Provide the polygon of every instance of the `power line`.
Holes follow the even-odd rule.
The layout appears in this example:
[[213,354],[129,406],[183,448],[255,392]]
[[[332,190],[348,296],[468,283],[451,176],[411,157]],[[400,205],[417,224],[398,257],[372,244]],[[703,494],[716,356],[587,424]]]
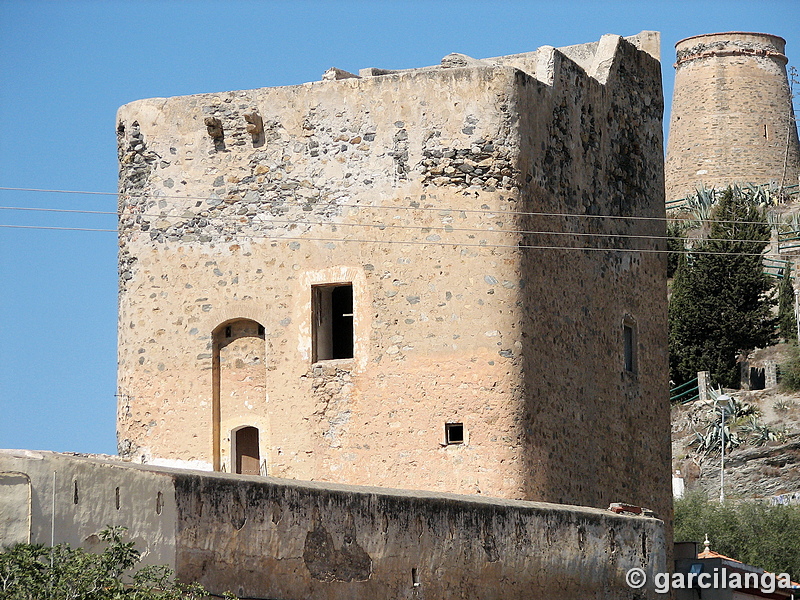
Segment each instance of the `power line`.
[[0,224],[0,228],[27,229],[52,230],[71,231],[103,232],[119,233],[117,229],[82,228],[70,227],[42,226],[14,225]]
[[[383,230],[390,229],[434,230],[448,232],[491,233],[522,234],[588,237],[667,240],[672,238],[667,236],[578,232],[569,232],[503,229],[473,228],[454,227],[446,225],[408,225],[377,223],[362,223],[340,222],[328,220],[293,220],[271,219],[267,222],[273,224],[296,225],[325,225],[335,227],[369,227]],[[0,210],[9,210],[87,214],[112,215],[120,217],[142,216],[151,218],[180,220],[185,218],[172,215],[145,213],[139,213],[135,215],[109,211],[89,211],[73,209],[55,209],[36,207],[22,207],[0,206]],[[240,215],[221,215],[207,218],[214,221],[224,220],[238,221]],[[753,240],[740,240],[747,243]],[[674,238],[687,240],[690,238]]]
[[[595,215],[576,213],[560,213],[483,209],[470,209],[449,207],[417,206],[392,206],[334,202],[333,205],[339,207],[364,209],[385,210],[433,211],[442,212],[459,212],[466,213],[523,216],[557,217],[616,220],[670,222],[686,220],[672,217],[657,217],[610,215]],[[34,188],[10,187],[0,186],[0,191],[9,191],[51,193],[83,195],[95,195],[140,198],[189,200],[203,201],[208,200],[209,196],[193,196],[171,195],[166,194],[157,196],[150,194],[135,194],[115,192],[106,192]],[[757,221],[711,220],[703,220],[707,223],[763,224]]]
[[8,210],[31,211],[45,212],[66,213],[88,214],[111,215],[119,216],[121,213],[114,211],[96,211],[77,209],[62,209],[56,208],[34,207],[2,206],[0,206],[0,210]]
[[0,190],[5,191],[41,192],[42,193],[54,193],[73,194],[92,195],[119,196],[118,192],[107,192],[66,190],[31,188],[9,187],[0,187]]
[[[687,237],[584,232],[569,232],[530,230],[471,228],[454,227],[447,225],[408,225],[377,223],[362,223],[340,222],[322,219],[317,221],[269,219],[269,223],[274,224],[297,225],[326,225],[334,227],[369,227],[384,230],[388,229],[437,230],[448,232],[493,233],[544,235],[585,237],[660,240],[676,240],[689,241],[695,239]],[[96,211],[73,209],[61,209],[37,207],[0,206],[0,210],[7,210],[102,215],[122,217],[149,217],[153,219],[163,219],[186,220],[185,217],[170,215],[147,213],[128,214],[115,211]],[[749,243],[762,243],[762,240],[731,239],[723,238],[703,238],[702,241],[719,241]],[[238,221],[241,215],[218,215],[207,219],[215,221],[223,220]]]
[[[519,244],[493,244],[400,240],[355,240],[344,238],[328,238],[269,236],[248,236],[241,234],[222,234],[240,239],[269,239],[373,243],[404,243],[414,245],[449,245],[471,247],[584,250],[656,253],[673,252],[685,254],[739,255],[744,256],[771,256],[768,254],[732,252],[715,252],[690,250],[678,251],[649,249],[605,248]],[[685,241],[692,239],[669,236],[656,236],[604,233],[568,232],[471,228],[456,228],[448,226],[421,226],[373,223],[346,223],[320,220],[316,221],[280,220],[270,219],[269,223],[279,223],[291,225],[314,225],[375,227],[381,229],[415,229],[476,232],[483,233],[505,233],[529,235],[566,235],[584,237],[661,240],[679,239]],[[583,215],[575,213],[543,213],[481,209],[454,209],[438,207],[374,206],[355,204],[338,203],[334,206],[350,206],[358,208],[376,208],[446,212],[467,212],[485,214],[504,214],[538,216],[652,220],[675,220],[652,217],[627,217],[608,215]],[[121,217],[148,216],[152,218],[177,219],[182,217],[148,213],[130,215],[113,211],[92,211],[73,209],[55,209],[39,207],[0,207],[7,210],[26,210],[48,212],[109,215]],[[119,193],[53,189],[0,187],[0,190],[11,191],[119,196]],[[38,226],[0,225],[5,228],[75,231],[119,232],[113,229]],[[180,196],[156,196],[144,195],[144,197],[205,200],[205,197]],[[719,238],[711,238],[703,241],[723,241],[745,243],[764,243],[759,240],[726,240]],[[221,215],[208,218],[214,220],[227,219],[236,220],[240,215]],[[764,224],[761,222],[726,221],[714,221],[719,223]]]
[[[422,211],[455,212],[483,214],[502,214],[524,216],[564,217],[575,218],[661,221],[671,220],[661,217],[623,216],[611,215],[591,215],[575,213],[556,213],[479,209],[468,209],[462,208],[440,207],[368,205],[368,204],[333,202],[334,206],[339,207],[365,209],[400,210]],[[199,196],[165,195],[154,196],[150,194],[136,194],[113,192],[100,192],[73,190],[5,187],[0,187],[0,191],[11,191],[74,194],[80,195],[84,194],[161,199],[195,200],[203,201],[208,200],[208,196]]]
[[[485,244],[479,243],[401,240],[356,239],[350,238],[328,238],[297,236],[290,236],[246,235],[239,233],[222,234],[227,238],[225,241],[246,240],[251,241],[256,239],[277,241],[314,241],[319,242],[379,244],[395,244],[429,246],[442,246],[488,248],[497,248],[523,250],[560,250],[583,251],[618,252],[653,254],[659,254],[670,253],[692,255],[745,256],[782,259],[780,254],[767,254],[736,252],[721,252],[686,250],[678,251],[666,249],[608,247],[562,246],[523,244]],[[118,230],[62,227],[34,226],[0,225],[0,228],[14,228],[52,230],[105,232],[118,233]]]

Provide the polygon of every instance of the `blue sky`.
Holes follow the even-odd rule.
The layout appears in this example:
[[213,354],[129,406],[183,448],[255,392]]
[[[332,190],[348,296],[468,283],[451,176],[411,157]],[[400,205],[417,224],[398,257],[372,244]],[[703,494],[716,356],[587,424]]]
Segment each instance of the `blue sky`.
[[[115,112],[120,105],[141,98],[296,84],[317,79],[332,65],[352,72],[364,67],[407,68],[435,64],[449,52],[460,52],[477,58],[530,51],[542,45],[562,46],[598,40],[605,33],[631,35],[645,29],[662,31],[662,56],[667,109],[671,98],[675,41],[692,35],[731,30],[768,32],[786,37],[790,64],[800,65],[800,1],[616,1],[596,2],[560,1],[337,1],[74,1],[0,0],[0,187],[115,192],[116,184]],[[115,454],[116,300],[116,238],[114,233],[0,228],[0,447]],[[0,206],[115,211],[114,196],[0,191]],[[0,225],[115,229],[115,216],[1,210]]]

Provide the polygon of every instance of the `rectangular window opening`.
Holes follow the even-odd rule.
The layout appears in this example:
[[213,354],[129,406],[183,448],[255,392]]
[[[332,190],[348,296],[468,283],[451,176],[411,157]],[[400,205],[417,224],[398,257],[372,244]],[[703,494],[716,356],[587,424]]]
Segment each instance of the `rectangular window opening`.
[[447,423],[445,426],[446,444],[460,444],[464,443],[464,427],[462,423]]
[[412,573],[412,585],[417,588],[420,584],[419,579],[418,572],[417,568],[412,568],[411,575]]
[[353,309],[353,287],[351,283],[315,286],[312,289],[313,337],[313,361],[353,358],[354,350]]
[[630,324],[623,324],[624,363],[625,371],[635,373],[636,371],[636,337],[634,327]]

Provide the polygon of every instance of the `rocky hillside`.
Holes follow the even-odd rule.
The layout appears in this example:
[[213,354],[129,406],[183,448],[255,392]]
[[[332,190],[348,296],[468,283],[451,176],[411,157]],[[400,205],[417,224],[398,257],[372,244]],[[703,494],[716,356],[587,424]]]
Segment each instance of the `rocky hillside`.
[[[735,449],[726,450],[725,465],[725,496],[732,498],[746,498],[796,494],[794,502],[800,502],[800,393],[784,392],[780,387],[755,391],[728,390],[737,402],[737,414],[727,422],[739,443]],[[684,478],[686,490],[705,489],[711,498],[719,496],[720,474],[720,459],[718,429],[720,414],[714,411],[713,402],[703,403],[696,401],[689,404],[672,406],[672,444],[673,472],[679,471]],[[781,362],[785,357],[785,349],[779,346],[768,349],[753,357],[757,360],[767,357]],[[701,440],[704,436],[710,441],[711,451],[705,452]]]

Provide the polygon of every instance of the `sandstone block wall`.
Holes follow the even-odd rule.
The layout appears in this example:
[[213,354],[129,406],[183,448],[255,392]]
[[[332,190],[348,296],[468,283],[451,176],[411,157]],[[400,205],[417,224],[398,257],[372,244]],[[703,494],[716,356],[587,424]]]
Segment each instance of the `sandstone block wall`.
[[723,187],[736,183],[797,185],[800,174],[800,146],[793,116],[791,94],[786,71],[785,40],[775,35],[755,33],[730,32],[694,36],[676,43],[677,63],[666,162],[666,199],[671,200],[683,198],[694,192],[697,187]]
[[[136,101],[119,110],[120,196],[119,440],[121,454],[133,461],[235,470],[242,428],[257,428],[260,471],[282,477],[478,494],[604,507],[617,500],[650,507],[668,520],[671,512],[667,391],[665,261],[663,251],[664,218],[660,64],[647,50],[657,46],[657,34],[647,33],[630,40],[611,35],[583,48],[543,48],[528,54],[482,60],[450,55],[440,66],[387,74],[380,70],[297,86]],[[353,358],[315,361],[315,285],[352,285]],[[463,441],[447,444],[446,426],[463,424]],[[626,334],[636,363],[626,366]]]
[[[652,588],[653,575],[666,569],[664,524],[656,519],[616,515],[607,511],[539,503],[337,485],[164,469],[41,452],[0,451],[0,486],[5,472],[28,474],[33,505],[31,540],[49,545],[51,506],[56,506],[57,524],[55,541],[92,548],[93,535],[109,524],[127,526],[141,550],[147,548],[146,562],[170,565],[184,581],[199,581],[217,596],[228,590],[244,598],[282,598],[287,600],[405,598],[489,598],[542,600],[557,597],[608,599],[657,598]],[[651,584],[643,590],[632,590],[625,584],[625,573],[632,567],[643,568]],[[71,486],[76,481],[85,499],[76,510]],[[164,510],[156,516],[154,490],[162,492]],[[112,492],[118,487],[122,493],[121,507],[117,510]],[[51,486],[53,473],[58,483],[54,497]],[[0,515],[7,509],[0,493]]]

